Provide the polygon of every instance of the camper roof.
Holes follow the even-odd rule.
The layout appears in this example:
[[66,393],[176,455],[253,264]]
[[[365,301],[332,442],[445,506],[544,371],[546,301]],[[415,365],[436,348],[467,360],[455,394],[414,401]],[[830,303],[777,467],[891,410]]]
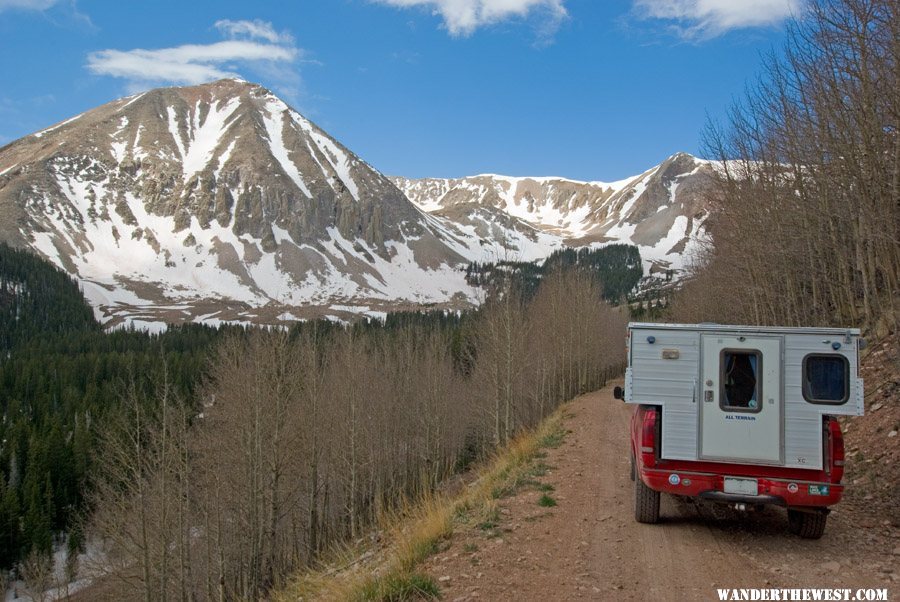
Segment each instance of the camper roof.
[[861,331],[857,328],[811,327],[780,327],[733,325],[726,325],[711,323],[689,324],[653,323],[641,322],[633,322],[628,324],[630,329],[650,329],[683,330],[711,332],[730,332],[753,333],[784,334],[807,334],[822,335],[859,336]]

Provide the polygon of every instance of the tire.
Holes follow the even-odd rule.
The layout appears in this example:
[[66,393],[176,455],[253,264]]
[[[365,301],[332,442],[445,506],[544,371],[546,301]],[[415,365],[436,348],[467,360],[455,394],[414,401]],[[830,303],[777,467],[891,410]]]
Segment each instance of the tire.
[[793,534],[798,535],[802,538],[807,539],[818,539],[822,537],[825,529],[827,518],[827,513],[823,511],[806,512],[792,509],[788,509],[788,517],[789,531]]
[[640,478],[634,478],[634,508],[635,520],[640,523],[651,524],[658,522],[660,505],[660,492],[653,490],[646,486]]
[[634,482],[636,478],[635,463],[635,459],[633,454],[630,454],[630,479]]

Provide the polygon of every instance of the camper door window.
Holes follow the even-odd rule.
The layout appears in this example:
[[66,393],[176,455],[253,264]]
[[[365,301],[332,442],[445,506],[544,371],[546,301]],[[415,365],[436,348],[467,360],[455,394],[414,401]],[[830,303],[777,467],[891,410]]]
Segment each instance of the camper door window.
[[763,406],[760,402],[761,394],[762,357],[760,352],[755,350],[744,350],[726,349],[721,352],[720,359],[721,379],[720,408],[727,411],[759,412]]
[[807,402],[821,404],[843,404],[849,400],[849,363],[846,357],[836,354],[810,354],[803,359],[803,397]]

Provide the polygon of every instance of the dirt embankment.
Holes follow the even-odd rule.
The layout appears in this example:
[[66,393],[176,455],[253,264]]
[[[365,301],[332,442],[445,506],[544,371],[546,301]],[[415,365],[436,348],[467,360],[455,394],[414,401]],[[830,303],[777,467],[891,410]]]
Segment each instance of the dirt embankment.
[[[866,353],[860,371],[865,381],[866,399],[866,414],[861,417],[853,417],[842,420],[847,454],[847,468],[844,480],[849,487],[839,510],[852,517],[862,536],[873,540],[873,544],[881,545],[880,535],[887,536],[890,530],[884,521],[892,521],[894,529],[900,521],[900,400],[900,332],[873,343]],[[900,548],[894,562],[900,565]],[[900,539],[894,539],[894,546],[900,546]]]
[[[546,454],[540,487],[526,487],[500,500],[496,524],[458,528],[441,551],[427,560],[424,569],[439,583],[445,600],[456,602],[473,600],[717,600],[716,587],[808,587],[887,588],[894,596],[900,589],[900,514],[896,510],[896,494],[887,507],[891,488],[874,487],[884,476],[896,475],[896,465],[868,461],[863,475],[857,465],[863,449],[875,448],[875,440],[864,431],[863,418],[851,424],[847,449],[857,449],[847,473],[856,484],[830,517],[824,538],[813,542],[788,534],[785,510],[771,507],[759,512],[741,513],[724,506],[663,496],[661,523],[651,526],[633,521],[627,438],[630,408],[612,398],[611,387],[581,397],[570,403],[565,423],[568,433],[562,445]],[[889,431],[877,435],[896,451],[897,436],[888,437]],[[545,494],[557,503],[549,508],[538,503]]]

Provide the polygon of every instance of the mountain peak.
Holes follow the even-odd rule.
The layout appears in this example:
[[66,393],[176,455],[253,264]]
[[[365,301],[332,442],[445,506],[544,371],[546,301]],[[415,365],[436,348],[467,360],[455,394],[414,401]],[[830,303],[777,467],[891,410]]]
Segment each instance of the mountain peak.
[[464,303],[474,292],[454,270],[465,260],[436,234],[432,223],[385,177],[261,85],[228,79],[195,86],[156,89],[108,103],[0,148],[0,240],[32,248],[82,280],[87,295],[112,318],[123,307],[135,308],[185,306],[198,307],[198,300],[218,299],[217,304],[235,309],[226,317],[277,321],[247,310],[264,306],[302,307],[308,316],[312,305],[324,309],[336,303],[372,308],[401,299],[408,303]]

